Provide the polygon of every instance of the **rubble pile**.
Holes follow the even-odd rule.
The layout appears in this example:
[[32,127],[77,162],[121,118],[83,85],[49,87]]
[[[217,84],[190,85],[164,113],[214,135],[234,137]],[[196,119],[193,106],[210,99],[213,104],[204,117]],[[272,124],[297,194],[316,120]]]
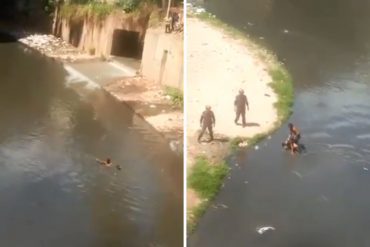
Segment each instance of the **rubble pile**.
[[59,59],[63,61],[72,62],[79,60],[85,60],[94,58],[95,57],[80,51],[76,48],[63,40],[52,35],[42,34],[31,34],[19,39],[19,43],[20,42],[28,46],[37,50],[46,56],[55,58]]

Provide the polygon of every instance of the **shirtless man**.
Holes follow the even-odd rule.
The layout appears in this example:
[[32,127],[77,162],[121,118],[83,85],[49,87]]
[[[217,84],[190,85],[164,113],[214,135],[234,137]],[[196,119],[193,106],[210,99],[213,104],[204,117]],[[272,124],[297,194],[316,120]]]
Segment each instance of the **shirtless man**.
[[301,136],[299,131],[298,128],[291,123],[288,124],[289,132],[290,132],[288,137],[286,141],[286,143],[292,154],[294,154],[295,151],[297,151],[299,143],[298,145],[298,143],[300,139]]
[[102,160],[96,159],[96,160],[99,164],[107,167],[111,167],[112,165],[111,159],[109,158],[105,159],[107,160]]

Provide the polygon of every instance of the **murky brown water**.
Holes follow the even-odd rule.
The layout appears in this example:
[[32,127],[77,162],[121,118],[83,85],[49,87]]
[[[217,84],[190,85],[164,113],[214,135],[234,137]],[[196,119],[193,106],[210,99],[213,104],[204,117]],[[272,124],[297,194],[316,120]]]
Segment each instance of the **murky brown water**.
[[[301,247],[365,247],[370,246],[370,237],[368,233],[370,225],[370,138],[370,39],[368,28],[370,21],[370,7],[368,1],[355,1],[333,0],[326,1],[254,0],[233,0],[229,1],[211,0],[206,2],[207,9],[227,22],[241,29],[253,34],[255,38],[276,52],[280,60],[284,62],[293,75],[296,94],[294,112],[290,120],[297,124],[303,132],[302,142],[307,146],[307,153],[294,157],[281,150],[280,142],[287,136],[287,127],[283,126],[271,138],[259,143],[259,149],[240,153],[229,160],[232,170],[214,203],[201,220],[199,226],[189,240],[189,246],[196,247],[252,246]],[[262,226],[273,226],[277,230],[261,235],[255,230]]]
[[[68,75],[61,65],[47,59],[17,43],[0,43],[0,220],[0,246],[27,247],[51,246],[90,247],[172,247],[181,246],[183,239],[182,159],[170,151],[167,142],[140,118],[124,105],[117,102],[90,84],[77,80]],[[108,156],[122,167],[122,171],[100,167],[96,164],[95,158],[104,158]]]

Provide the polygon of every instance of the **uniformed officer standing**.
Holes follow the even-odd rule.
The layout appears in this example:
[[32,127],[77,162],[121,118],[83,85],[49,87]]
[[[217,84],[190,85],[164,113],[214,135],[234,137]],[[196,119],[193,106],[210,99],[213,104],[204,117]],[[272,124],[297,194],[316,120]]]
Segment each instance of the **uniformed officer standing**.
[[210,136],[210,141],[214,140],[213,139],[213,128],[215,125],[215,118],[214,114],[209,105],[207,105],[205,110],[202,114],[200,120],[200,124],[202,129],[198,137],[198,141],[199,143],[207,128]]
[[248,101],[243,89],[241,89],[240,88],[239,93],[236,97],[234,103],[236,115],[235,121],[234,119],[235,124],[238,124],[238,122],[241,114],[242,118],[243,126],[246,126],[246,117],[245,119],[246,108],[246,106],[249,111],[249,106]]

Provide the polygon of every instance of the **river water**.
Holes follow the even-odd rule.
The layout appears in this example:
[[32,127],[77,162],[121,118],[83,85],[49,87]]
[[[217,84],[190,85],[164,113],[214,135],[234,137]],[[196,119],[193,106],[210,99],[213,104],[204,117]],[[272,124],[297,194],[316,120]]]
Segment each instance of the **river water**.
[[[66,72],[62,65],[44,57],[20,44],[12,43],[0,43],[0,120],[0,246],[27,247],[53,246],[58,247],[167,247],[182,246],[183,236],[182,158],[171,152],[165,140],[144,121],[123,104],[119,103],[92,84],[77,80]],[[121,170],[99,166],[94,159],[111,157],[114,163],[121,166]]]
[[[370,246],[370,44],[370,35],[368,28],[370,21],[370,5],[368,1],[321,0],[301,1],[281,0],[277,1],[271,0],[208,0],[205,5],[208,10],[226,22],[250,34],[275,52],[293,75],[295,91],[295,103],[290,121],[296,123],[303,133],[302,140],[307,149],[306,153],[294,157],[281,150],[280,142],[286,137],[288,131],[286,124],[269,138],[258,144],[259,149],[252,148],[247,151],[238,153],[228,160],[232,169],[216,199],[201,220],[196,231],[189,237],[189,246],[196,247],[252,246],[295,247],[363,247]],[[272,226],[276,229],[261,235],[256,230],[263,226]]]

